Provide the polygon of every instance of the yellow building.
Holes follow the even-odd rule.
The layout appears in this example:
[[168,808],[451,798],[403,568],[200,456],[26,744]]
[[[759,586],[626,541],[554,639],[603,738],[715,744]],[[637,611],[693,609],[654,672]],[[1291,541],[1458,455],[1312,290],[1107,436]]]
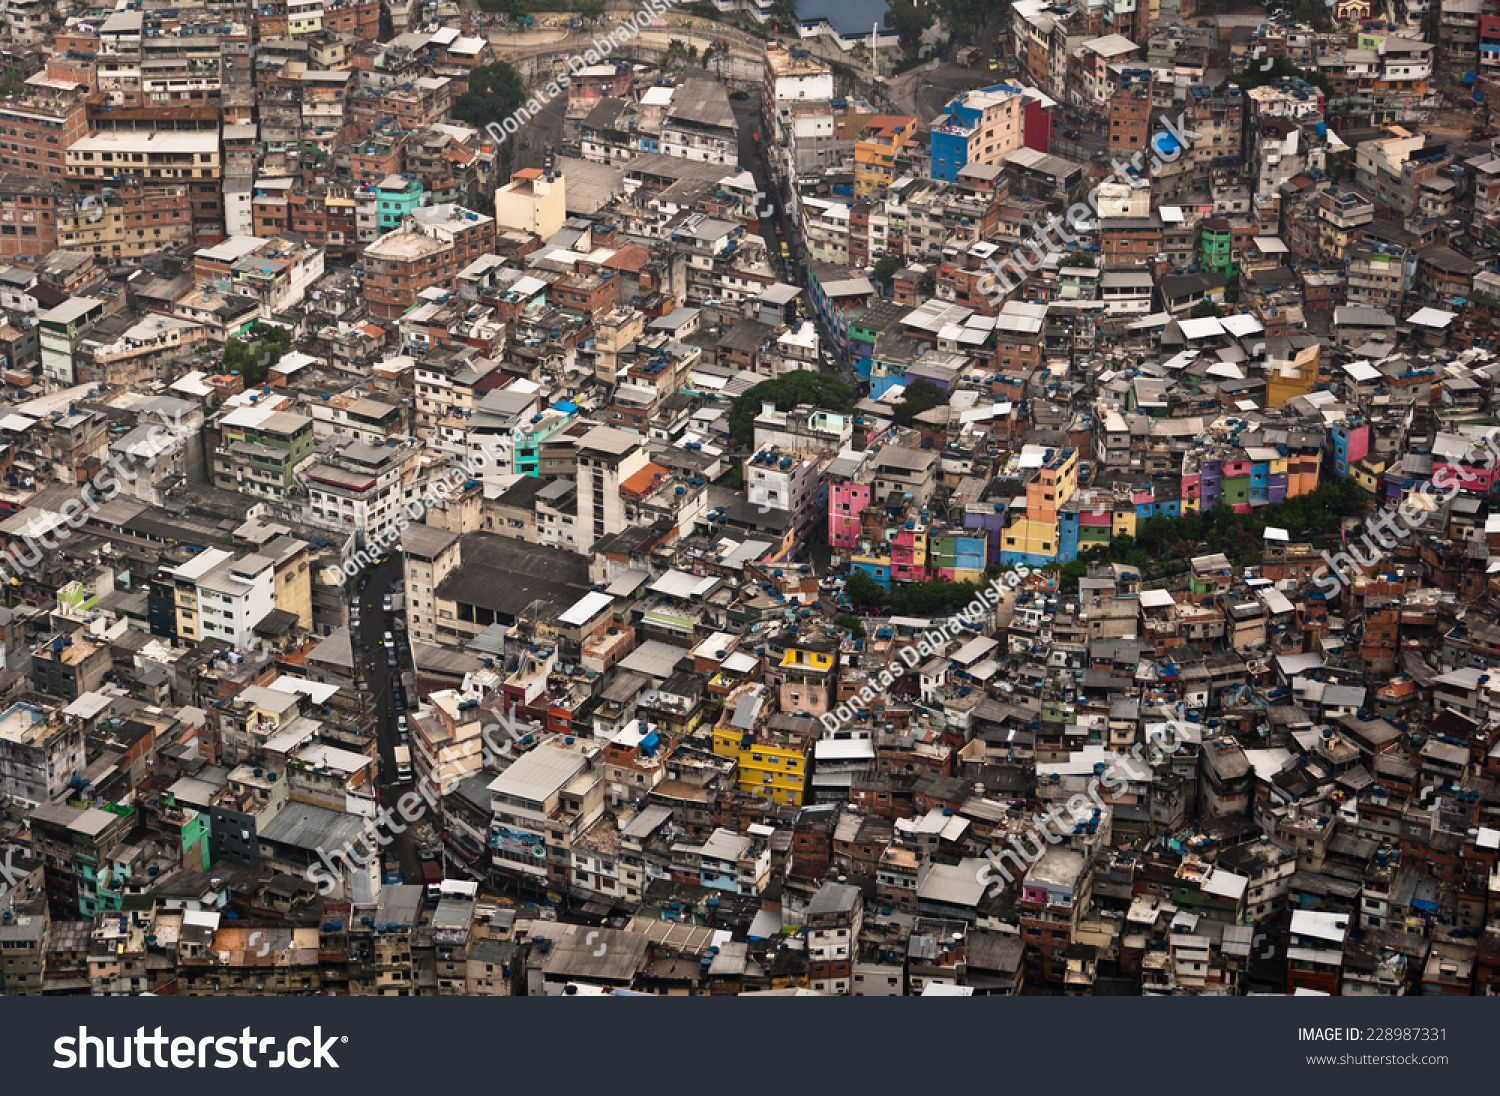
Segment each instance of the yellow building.
[[1308,394],[1314,390],[1318,380],[1321,345],[1313,345],[1303,351],[1290,361],[1273,362],[1266,370],[1268,407],[1282,408],[1289,399]]
[[1059,536],[1059,527],[1056,521],[1049,523],[1036,521],[1023,517],[1004,530],[1002,538],[1002,553],[1018,553],[1027,555],[1053,557],[1058,550]]
[[835,664],[838,648],[838,640],[817,633],[799,638],[797,646],[788,646],[780,662],[772,668],[769,679],[777,688],[776,701],[781,711],[817,717],[835,708]]
[[512,229],[535,234],[546,240],[561,230],[566,216],[566,201],[565,180],[561,173],[547,173],[535,168],[515,172],[510,183],[498,189],[495,196],[495,218],[497,230]]
[[312,588],[310,564],[310,546],[305,542],[287,537],[271,542],[267,547],[267,554],[276,553],[275,582],[277,609],[295,614],[302,629],[312,629]]
[[1381,476],[1388,466],[1388,462],[1372,458],[1364,458],[1351,467],[1351,476],[1360,487],[1372,495],[1378,495],[1379,484]]
[[905,146],[916,135],[917,119],[909,116],[877,115],[865,124],[855,146],[854,196],[856,200],[883,196],[895,178],[895,161]]
[[737,786],[748,795],[798,807],[803,803],[813,738],[812,732],[772,731],[759,716],[757,729],[748,730],[733,723],[741,711],[741,701],[758,697],[763,701],[769,701],[769,691],[763,685],[748,685],[736,690],[726,698],[723,719],[713,729],[713,751],[716,756],[737,761]]
[[1033,521],[1056,525],[1058,512],[1076,491],[1079,464],[1078,451],[1072,448],[1052,449],[1029,445],[1023,449],[1022,462],[1039,455],[1042,462],[1035,476],[1026,484],[1027,518]]
[[[1018,456],[1012,458],[1008,471],[1014,474],[1030,474],[1026,484],[1026,515],[1013,522],[1002,533],[1002,562],[1040,562],[1054,558],[1060,548],[1058,513],[1078,489],[1079,454],[1075,448],[1056,448],[1026,444]],[[1038,558],[1021,560],[1021,556]]]

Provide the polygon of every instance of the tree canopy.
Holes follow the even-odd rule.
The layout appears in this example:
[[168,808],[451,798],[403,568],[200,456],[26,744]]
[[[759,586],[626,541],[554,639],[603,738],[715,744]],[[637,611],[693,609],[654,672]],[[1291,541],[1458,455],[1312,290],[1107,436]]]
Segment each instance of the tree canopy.
[[978,41],[982,39],[981,33],[988,19],[995,14],[999,7],[988,0],[934,0],[933,8],[947,30],[960,42]]
[[[896,615],[937,616],[953,612],[969,605],[987,586],[987,582],[954,582],[941,578],[909,583],[896,583],[889,592],[858,567],[852,569],[846,582],[845,593],[857,608],[879,608]],[[995,578],[1003,569],[993,564],[987,571],[986,578]]]
[[885,256],[877,261],[874,267],[873,279],[877,282],[889,286],[894,276],[901,268],[901,262],[892,256]]
[[901,48],[908,59],[914,59],[919,56],[923,34],[935,22],[931,8],[918,6],[910,0],[893,0],[885,13],[884,24],[888,28],[896,31]]
[[[1252,513],[1238,513],[1222,503],[1205,512],[1189,511],[1176,518],[1159,514],[1138,522],[1135,536],[1116,536],[1107,544],[1079,555],[1080,564],[1089,560],[1126,563],[1146,569],[1152,563],[1175,558],[1185,559],[1197,554],[1222,552],[1238,565],[1259,557],[1264,547],[1264,531],[1267,525],[1286,529],[1293,540],[1336,534],[1343,520],[1363,515],[1370,506],[1370,496],[1352,479],[1344,478],[1322,485],[1311,493],[1255,509]],[[1070,571],[1074,563],[1063,568],[1064,586],[1084,570]]]
[[917,380],[906,388],[901,400],[896,403],[893,417],[897,425],[910,426],[920,414],[934,407],[948,404],[948,396],[941,388],[929,381]]
[[763,403],[773,403],[779,411],[790,411],[800,404],[809,404],[830,411],[847,413],[856,401],[853,387],[831,375],[805,370],[797,370],[755,385],[734,400],[729,416],[729,426],[734,437],[741,442],[749,442],[754,436],[754,420],[761,412]]
[[498,123],[526,104],[530,93],[520,71],[503,61],[475,68],[471,74],[469,90],[454,102],[451,112],[454,118],[481,129],[488,123]]
[[[1230,82],[1236,83],[1244,91],[1270,83],[1282,77],[1296,76],[1319,88],[1327,95],[1331,94],[1331,86],[1327,78],[1317,71],[1300,69],[1283,57],[1268,58],[1253,58],[1245,70],[1228,78],[1220,86],[1220,90]],[[1271,61],[1269,67],[1263,68],[1267,60]]]
[[292,339],[290,330],[278,326],[255,323],[248,332],[245,339],[231,337],[225,342],[222,365],[224,372],[238,372],[248,388],[263,383],[271,368],[290,347]]

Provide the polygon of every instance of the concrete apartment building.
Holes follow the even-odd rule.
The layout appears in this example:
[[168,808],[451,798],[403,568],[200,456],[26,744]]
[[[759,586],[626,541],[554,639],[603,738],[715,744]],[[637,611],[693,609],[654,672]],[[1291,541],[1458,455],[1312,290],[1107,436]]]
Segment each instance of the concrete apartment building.
[[526,753],[488,785],[492,805],[491,852],[494,870],[544,887],[550,880],[566,885],[572,840],[591,826],[605,808],[599,743],[585,741],[568,746],[556,738]]
[[21,703],[10,706],[0,717],[0,796],[12,803],[28,809],[53,800],[65,793],[72,776],[82,771],[85,763],[83,723],[68,717],[60,710],[50,710],[30,704]]
[[95,194],[128,181],[144,186],[182,183],[188,187],[196,241],[209,244],[223,238],[222,161],[221,137],[219,131],[134,131],[118,130],[97,133],[75,141],[65,149],[66,178],[82,193]]

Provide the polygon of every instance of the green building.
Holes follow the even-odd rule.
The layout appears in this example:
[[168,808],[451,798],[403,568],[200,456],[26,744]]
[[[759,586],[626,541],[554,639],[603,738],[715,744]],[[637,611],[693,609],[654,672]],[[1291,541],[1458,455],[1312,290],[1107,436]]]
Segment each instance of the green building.
[[404,218],[423,205],[425,194],[420,181],[397,175],[389,175],[375,189],[378,228],[382,234],[400,227]]
[[304,415],[271,411],[253,405],[237,409],[221,421],[222,440],[214,455],[214,483],[221,488],[276,499],[284,498],[295,483],[294,470],[313,453],[315,442],[312,419]]
[[1226,218],[1212,218],[1203,222],[1200,240],[1200,266],[1223,275],[1227,280],[1238,276],[1238,268],[1234,255],[1233,228]]

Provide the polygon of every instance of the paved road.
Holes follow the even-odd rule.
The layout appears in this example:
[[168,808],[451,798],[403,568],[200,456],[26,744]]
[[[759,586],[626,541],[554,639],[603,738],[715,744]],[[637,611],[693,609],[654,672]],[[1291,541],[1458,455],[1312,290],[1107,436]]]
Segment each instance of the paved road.
[[[363,572],[369,579],[366,589],[358,592],[357,579],[352,590],[360,615],[359,627],[351,630],[355,643],[355,656],[364,680],[369,683],[376,712],[381,781],[380,795],[382,806],[393,807],[409,786],[396,785],[394,747],[399,744],[390,687],[392,674],[410,665],[410,655],[404,632],[394,632],[398,642],[398,665],[394,672],[388,665],[382,638],[388,627],[383,610],[383,599],[390,583],[402,581],[402,567],[399,555],[391,555],[387,561]],[[412,833],[410,829],[396,836],[386,850],[395,857],[406,883],[422,883],[421,867]]]
[[964,90],[991,85],[1003,80],[1002,74],[979,67],[970,68],[948,63],[920,66],[901,74],[893,79],[889,87],[889,95],[898,110],[916,116],[922,124],[930,124],[952,98]]
[[[762,150],[758,151],[752,135],[759,130],[764,138],[760,96],[758,92],[743,100],[731,100],[731,106],[738,122],[740,166],[751,171],[758,188],[775,207],[774,215],[761,219],[761,227],[783,281],[806,289],[807,281],[805,270],[806,254],[801,238],[800,227],[790,214],[785,193],[778,190]],[[842,379],[858,387],[856,374],[840,362],[833,372]],[[787,241],[792,262],[786,263],[780,257],[780,241]],[[819,322],[823,346],[831,349],[834,344]],[[803,303],[816,321],[805,293]],[[778,237],[774,229],[779,224],[783,233]]]

